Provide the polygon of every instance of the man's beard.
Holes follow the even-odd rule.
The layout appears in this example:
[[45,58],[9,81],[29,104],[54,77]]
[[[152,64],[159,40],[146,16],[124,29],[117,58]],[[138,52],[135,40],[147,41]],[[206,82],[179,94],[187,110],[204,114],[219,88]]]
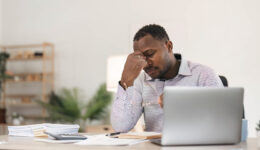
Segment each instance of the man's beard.
[[167,63],[166,64],[165,68],[161,71],[160,72],[157,78],[160,79],[164,79],[165,74],[170,71],[171,65],[169,62]]

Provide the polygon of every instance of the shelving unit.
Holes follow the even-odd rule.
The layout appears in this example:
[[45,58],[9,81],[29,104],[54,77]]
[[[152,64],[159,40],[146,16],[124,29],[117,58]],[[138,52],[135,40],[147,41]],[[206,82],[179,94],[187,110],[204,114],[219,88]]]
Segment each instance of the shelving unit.
[[42,118],[46,117],[46,111],[42,108],[35,102],[36,100],[47,101],[48,95],[54,88],[54,45],[51,43],[41,43],[43,44],[21,45],[0,46],[1,51],[4,51],[10,54],[10,57],[7,61],[7,71],[13,78],[5,81],[3,88],[2,100],[1,101],[3,106],[6,106],[7,110],[7,122],[11,122],[11,118],[12,112],[16,112],[22,116],[26,119]]

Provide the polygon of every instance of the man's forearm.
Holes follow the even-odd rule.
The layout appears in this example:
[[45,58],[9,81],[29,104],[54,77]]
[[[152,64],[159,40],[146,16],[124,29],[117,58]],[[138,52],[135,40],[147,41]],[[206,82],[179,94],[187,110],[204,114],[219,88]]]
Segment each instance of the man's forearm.
[[125,92],[122,87],[119,87],[116,97],[113,103],[111,117],[111,122],[112,126],[115,131],[123,132],[127,132],[131,130],[135,125],[139,118],[142,112],[141,101],[139,96],[137,95],[136,94],[133,87],[128,88]]

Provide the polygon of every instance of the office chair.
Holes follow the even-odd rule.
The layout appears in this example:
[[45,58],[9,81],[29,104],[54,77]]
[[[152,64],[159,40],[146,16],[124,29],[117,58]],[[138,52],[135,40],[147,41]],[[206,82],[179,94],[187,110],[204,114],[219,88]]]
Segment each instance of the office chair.
[[221,75],[219,75],[220,78],[224,86],[224,87],[228,87],[228,82],[225,76]]
[[175,53],[174,55],[177,60],[181,60],[182,58],[181,54],[179,53]]
[[[220,78],[224,86],[224,87],[228,87],[228,82],[226,77],[222,75],[219,75]],[[244,106],[243,107],[243,114],[242,118],[245,119],[245,115]]]

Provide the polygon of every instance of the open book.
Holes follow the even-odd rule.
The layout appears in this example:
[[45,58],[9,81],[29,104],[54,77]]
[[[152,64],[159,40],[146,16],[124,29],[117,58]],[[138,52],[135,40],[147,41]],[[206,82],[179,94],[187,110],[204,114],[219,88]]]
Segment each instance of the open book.
[[152,139],[161,138],[161,133],[155,132],[130,132],[126,133],[122,133],[116,136],[119,138],[126,139]]

